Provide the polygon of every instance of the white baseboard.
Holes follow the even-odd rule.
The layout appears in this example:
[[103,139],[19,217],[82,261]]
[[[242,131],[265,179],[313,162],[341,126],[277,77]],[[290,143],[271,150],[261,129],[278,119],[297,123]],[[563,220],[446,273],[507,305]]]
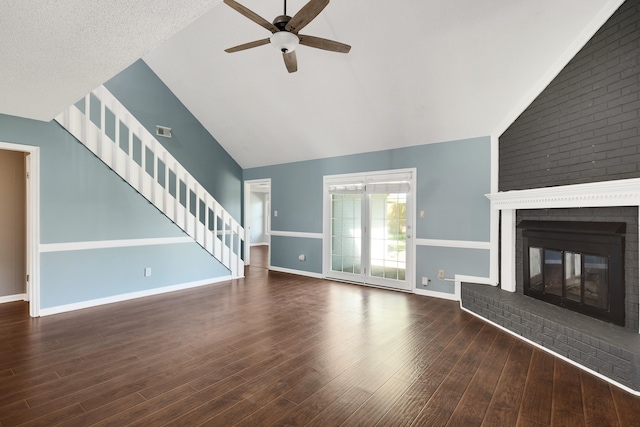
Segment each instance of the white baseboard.
[[496,286],[491,280],[490,278],[455,274],[453,279],[443,279],[454,283],[454,294],[427,290],[419,288],[414,289],[414,293],[419,295],[440,298],[456,301],[460,301],[461,297],[461,283],[472,283]]
[[28,301],[27,295],[28,294],[24,293],[23,294],[19,294],[4,296],[0,296],[0,303],[5,303],[19,301]]
[[461,283],[470,283],[481,284],[491,286],[495,286],[498,284],[493,283],[490,278],[484,277],[472,276],[454,274],[454,290],[457,302],[461,300]]
[[417,289],[414,289],[414,293],[418,295],[438,298],[443,299],[451,300],[454,301],[458,301],[458,299],[455,294],[448,293],[435,291],[431,291],[419,288],[415,288]]
[[238,277],[225,276],[208,279],[192,282],[151,289],[142,291],[116,295],[108,297],[85,301],[53,307],[40,309],[40,316],[46,316],[98,306],[113,303],[176,291],[208,285],[232,280]]
[[290,269],[278,267],[269,266],[269,270],[273,271],[286,273],[304,276],[314,278],[323,279],[325,278],[322,274],[299,270]]

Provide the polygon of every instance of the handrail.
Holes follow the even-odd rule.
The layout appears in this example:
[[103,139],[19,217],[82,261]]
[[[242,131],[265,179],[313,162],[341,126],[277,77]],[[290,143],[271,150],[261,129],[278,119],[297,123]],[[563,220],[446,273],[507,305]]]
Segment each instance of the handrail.
[[[186,233],[230,270],[234,277],[244,276],[244,264],[241,253],[245,239],[244,230],[204,188],[115,97],[103,85],[85,96],[84,101],[70,106],[55,119],[85,146]],[[92,119],[92,96],[100,105],[99,123]]]

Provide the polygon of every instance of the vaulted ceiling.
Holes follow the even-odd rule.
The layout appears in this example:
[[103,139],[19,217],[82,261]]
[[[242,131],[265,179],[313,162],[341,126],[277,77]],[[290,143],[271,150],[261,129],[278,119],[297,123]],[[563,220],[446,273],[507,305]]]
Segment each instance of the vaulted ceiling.
[[[298,73],[287,73],[280,53],[267,45],[229,55],[223,49],[270,36],[269,32],[217,0],[88,2],[79,0],[8,2],[0,14],[0,112],[48,121],[61,110],[141,57],[243,168],[423,144],[494,134],[526,106],[623,1],[619,0],[412,0],[400,1],[334,0],[301,33],[336,40],[353,46],[347,55],[298,46]],[[238,0],[268,21],[283,13],[282,0]],[[288,0],[287,13],[293,16],[307,0]]]

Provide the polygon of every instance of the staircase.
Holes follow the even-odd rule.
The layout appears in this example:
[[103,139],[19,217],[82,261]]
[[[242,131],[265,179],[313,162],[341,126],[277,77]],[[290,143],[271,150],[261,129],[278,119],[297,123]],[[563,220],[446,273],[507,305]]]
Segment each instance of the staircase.
[[104,86],[100,86],[75,105],[71,106],[56,118],[61,125],[142,195],[220,262],[231,271],[233,277],[244,276],[244,263],[240,252],[245,242],[244,230],[197,181],[157,140]]

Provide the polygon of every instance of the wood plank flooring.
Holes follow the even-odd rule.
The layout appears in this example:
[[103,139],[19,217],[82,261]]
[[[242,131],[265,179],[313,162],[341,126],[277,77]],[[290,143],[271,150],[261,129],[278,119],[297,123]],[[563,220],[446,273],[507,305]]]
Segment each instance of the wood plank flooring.
[[628,426],[640,424],[640,399],[525,343],[461,311],[455,302],[267,271],[264,246],[253,250],[253,266],[246,270],[246,279],[36,319],[29,318],[26,303],[0,304],[0,426],[201,426],[428,426]]

